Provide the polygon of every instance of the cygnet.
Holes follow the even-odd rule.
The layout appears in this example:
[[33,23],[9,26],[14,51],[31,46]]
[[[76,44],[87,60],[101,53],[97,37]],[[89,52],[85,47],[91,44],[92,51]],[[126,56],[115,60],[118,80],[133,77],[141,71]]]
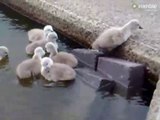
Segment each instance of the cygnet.
[[30,59],[25,60],[23,61],[17,66],[16,73],[19,79],[24,79],[29,78],[31,77],[39,74],[41,70],[41,58],[45,55],[45,51],[40,47],[38,47],[34,50],[34,54],[32,58]]
[[69,66],[74,68],[75,67],[78,65],[78,61],[74,55],[70,53],[64,52],[60,51],[62,52],[58,52],[57,48],[58,50],[58,45],[55,43],[49,42],[45,45],[46,51],[50,53],[50,56],[49,56],[53,61],[57,63],[61,63],[69,65]]
[[76,76],[76,71],[75,73],[74,69],[69,66],[65,64],[58,63],[54,63],[51,58],[47,57],[43,57],[45,58],[42,58],[41,63],[41,74],[46,80],[56,82],[63,81],[67,81],[74,80]]
[[109,29],[104,30],[93,43],[92,46],[93,49],[97,50],[101,50],[104,51],[102,50],[110,51],[119,46],[123,43],[128,40],[128,39],[132,34],[135,30],[139,29],[143,29],[142,28],[140,25],[139,21],[136,19],[132,19],[132,20],[125,24],[124,26],[120,27],[113,27]]
[[36,28],[32,29],[29,31],[28,32],[28,38],[30,42],[32,42],[46,39],[47,36],[49,32],[54,32],[55,33],[55,37],[59,38],[58,37],[58,36],[54,30],[53,29],[51,25],[47,25],[42,29],[40,29]]
[[49,33],[48,34],[46,40],[42,40],[36,41],[31,43],[26,46],[26,53],[29,54],[33,54],[35,49],[35,48],[39,47],[43,47],[41,48],[45,49],[45,44],[48,42],[56,42],[57,38],[56,36],[55,38],[55,32],[51,32]]
[[0,61],[7,57],[9,53],[9,52],[8,48],[4,46],[0,46]]

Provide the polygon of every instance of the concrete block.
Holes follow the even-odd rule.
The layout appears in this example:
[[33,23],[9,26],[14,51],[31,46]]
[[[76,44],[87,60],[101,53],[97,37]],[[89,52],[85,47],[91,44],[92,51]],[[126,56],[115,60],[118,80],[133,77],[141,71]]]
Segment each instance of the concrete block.
[[98,68],[96,67],[97,65],[97,60],[99,56],[103,56],[105,55],[101,52],[95,51],[88,49],[74,49],[72,52],[76,57],[81,65],[89,67],[93,69]]
[[136,63],[127,61],[125,60],[113,58],[101,57],[100,56],[98,60],[97,71],[99,72],[106,76],[108,76],[111,78],[109,79],[115,80],[116,84],[116,91],[125,91],[122,93],[125,93],[125,97],[128,94],[136,93],[136,91],[139,91],[142,86],[144,79],[145,66],[141,64]]

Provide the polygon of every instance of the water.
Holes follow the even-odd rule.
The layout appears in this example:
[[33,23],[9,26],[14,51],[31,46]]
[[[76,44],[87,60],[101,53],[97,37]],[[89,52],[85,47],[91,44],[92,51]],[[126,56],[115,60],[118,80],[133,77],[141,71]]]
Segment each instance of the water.
[[[96,92],[80,80],[80,76],[79,75],[74,83],[67,87],[63,87],[47,88],[43,87],[43,80],[41,79],[26,81],[19,81],[16,76],[15,71],[16,67],[19,63],[25,59],[29,58],[25,53],[25,48],[28,43],[27,36],[27,31],[30,29],[35,27],[42,28],[43,26],[32,21],[14,12],[0,4],[0,44],[8,47],[10,51],[9,56],[9,60],[4,63],[0,65],[0,120],[49,120],[112,120],[145,120],[148,109],[148,101],[146,95],[128,100],[124,98],[117,95],[107,97],[103,98],[101,94]],[[74,48],[81,47],[77,44],[67,40],[67,39],[59,34],[59,45],[61,50],[69,50]]]

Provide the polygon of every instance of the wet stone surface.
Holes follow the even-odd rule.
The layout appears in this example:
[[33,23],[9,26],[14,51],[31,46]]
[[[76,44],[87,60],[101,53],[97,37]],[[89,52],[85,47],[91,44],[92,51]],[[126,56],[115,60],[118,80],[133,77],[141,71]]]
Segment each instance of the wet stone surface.
[[[145,73],[144,75],[145,70],[145,66],[141,64],[136,63],[127,61],[125,60],[114,58],[110,58],[105,55],[101,52],[95,51],[88,49],[74,49],[72,52],[77,58],[79,62],[80,63],[85,67],[77,70],[77,71],[80,75],[84,77],[87,83],[91,85],[92,87],[97,89],[99,88],[102,81],[102,80],[111,81],[115,81],[116,85],[114,89],[117,92],[121,95],[125,96],[126,97],[133,95],[135,95],[139,92],[142,87],[144,80]],[[109,83],[107,88],[107,86],[106,85],[106,89],[110,87]],[[90,68],[91,69],[87,69],[86,66]],[[103,86],[104,88],[103,84],[101,87]]]
[[[118,91],[123,91],[127,93],[126,95],[130,93],[135,93],[136,95],[136,91],[138,92],[142,87],[144,81],[145,71],[145,66],[141,64],[136,63],[127,61],[125,60],[113,58],[101,57],[100,56],[98,60],[97,71],[98,71],[105,75],[109,76],[110,78],[111,79],[117,82],[117,87]],[[122,90],[123,89],[125,90]]]

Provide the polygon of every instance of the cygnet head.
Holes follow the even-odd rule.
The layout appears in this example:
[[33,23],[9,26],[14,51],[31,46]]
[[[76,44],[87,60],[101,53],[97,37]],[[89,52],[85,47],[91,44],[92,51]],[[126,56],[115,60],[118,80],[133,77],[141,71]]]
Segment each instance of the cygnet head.
[[53,32],[54,31],[51,25],[46,25],[43,30],[44,30],[45,37],[47,37],[48,33]]
[[0,46],[0,50],[4,51],[6,55],[8,55],[9,51],[7,47],[3,46]]
[[58,47],[57,43],[48,42],[45,46],[47,52],[50,53],[52,52],[53,54],[53,52],[58,53]]
[[55,41],[59,38],[58,37],[57,33],[53,31],[54,32],[49,32],[47,36],[46,40],[50,42],[57,42]]
[[43,30],[46,32],[53,32],[53,29],[51,25],[46,25]]
[[43,57],[45,54],[45,52],[42,47],[37,47],[34,51],[34,55],[39,55],[37,56]]
[[53,65],[53,63],[52,59],[48,57],[45,57],[41,59],[41,65],[43,68],[47,68]]
[[133,19],[129,21],[125,26],[128,26],[131,30],[142,29],[143,29],[140,24],[139,20],[135,19]]

